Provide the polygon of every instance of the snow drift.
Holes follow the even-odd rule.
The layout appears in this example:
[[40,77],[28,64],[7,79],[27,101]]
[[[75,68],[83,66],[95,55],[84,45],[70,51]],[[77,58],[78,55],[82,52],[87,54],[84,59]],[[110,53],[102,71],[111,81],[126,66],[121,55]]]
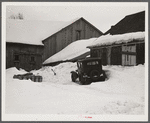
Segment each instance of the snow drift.
[[[41,68],[42,69],[35,71],[31,71],[35,74],[43,75],[43,82],[39,83],[40,82],[33,82],[29,80],[23,80],[13,79],[13,75],[20,72],[14,68],[7,69],[6,72],[7,77],[6,78],[6,93],[5,108],[6,114],[55,114],[60,115],[64,114],[71,115],[69,114],[81,115],[85,114],[94,115],[107,114],[112,115],[120,114],[125,115],[129,114],[140,115],[144,115],[145,109],[145,77],[144,73],[145,69],[144,65],[135,66],[131,67],[115,66],[102,66],[106,73],[109,79],[104,82],[96,82],[89,85],[79,85],[75,83],[71,82],[70,71],[77,69],[76,63],[72,63],[68,62],[69,63],[63,63],[53,67],[50,66]],[[24,73],[26,71],[21,70],[20,73]],[[55,76],[52,69],[56,72]]]

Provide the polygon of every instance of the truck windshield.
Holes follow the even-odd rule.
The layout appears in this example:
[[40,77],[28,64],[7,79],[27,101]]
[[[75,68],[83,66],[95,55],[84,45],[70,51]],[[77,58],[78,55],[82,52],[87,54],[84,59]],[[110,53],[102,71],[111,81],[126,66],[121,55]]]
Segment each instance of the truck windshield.
[[87,62],[87,65],[98,65],[98,61],[89,61],[91,62]]
[[82,62],[79,62],[77,63],[79,68],[83,67],[82,66]]

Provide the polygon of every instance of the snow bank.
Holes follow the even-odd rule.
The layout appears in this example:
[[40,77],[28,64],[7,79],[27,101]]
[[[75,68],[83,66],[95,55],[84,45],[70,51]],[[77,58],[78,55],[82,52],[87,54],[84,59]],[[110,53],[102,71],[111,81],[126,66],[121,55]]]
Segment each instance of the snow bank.
[[[131,67],[115,66],[103,66],[103,68],[106,72],[108,79],[104,82],[96,82],[89,85],[79,85],[75,83],[71,82],[71,77],[70,72],[77,69],[76,63],[72,63],[68,62],[69,63],[63,63],[53,67],[47,66],[49,67],[44,67],[36,71],[31,71],[35,74],[43,75],[43,82],[39,83],[40,82],[33,82],[29,80],[22,80],[14,79],[9,76],[12,76],[19,71],[13,68],[7,69],[6,74],[7,75],[6,80],[6,99],[5,110],[7,114],[11,113],[12,114],[58,114],[56,115],[65,114],[69,114],[67,115],[73,114],[82,116],[84,114],[92,115],[107,114],[114,114],[112,115],[120,114],[125,115],[130,114],[139,115],[143,115],[145,110],[145,93],[144,95],[145,87],[145,74],[144,76],[145,66],[143,65],[135,66]],[[55,71],[56,75],[52,72]]]
[[22,69],[19,70],[15,67],[13,67],[6,70],[6,71],[8,78],[12,78],[15,73],[15,75],[19,74],[23,74],[28,73],[26,71]]
[[43,64],[54,63],[52,62],[63,61],[70,60],[83,54],[90,51],[88,48],[85,48],[95,40],[97,39],[95,38],[90,38],[92,39],[79,40],[74,42],[70,44],[62,50],[57,53],[49,58],[43,62]]
[[96,39],[92,44],[87,47],[91,48],[89,47],[94,47],[106,45],[118,44],[131,42],[131,41],[135,40],[140,41],[145,39],[145,32],[133,32],[135,33],[130,33],[115,35],[110,35],[110,34],[102,36]]

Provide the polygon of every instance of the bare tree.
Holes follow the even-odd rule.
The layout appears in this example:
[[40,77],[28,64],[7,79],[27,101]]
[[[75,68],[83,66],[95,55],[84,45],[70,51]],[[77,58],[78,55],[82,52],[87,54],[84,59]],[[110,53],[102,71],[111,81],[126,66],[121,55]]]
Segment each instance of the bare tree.
[[21,13],[16,14],[18,15],[14,15],[14,14],[9,17],[9,19],[20,19],[20,20],[24,19],[23,14]]

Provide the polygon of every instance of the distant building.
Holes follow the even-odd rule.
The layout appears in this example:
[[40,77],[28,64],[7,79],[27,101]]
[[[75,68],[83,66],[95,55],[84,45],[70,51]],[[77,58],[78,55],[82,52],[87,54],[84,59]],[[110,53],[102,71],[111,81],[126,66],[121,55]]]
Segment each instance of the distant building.
[[100,57],[102,60],[102,64],[105,65],[126,65],[128,66],[133,65],[144,64],[145,62],[145,18],[145,12],[140,12],[135,14],[129,15],[127,16],[109,30],[105,33],[105,35],[98,38],[98,43],[90,46],[89,45],[91,57]]
[[145,11],[143,11],[141,12],[125,16],[124,18],[115,25],[113,26],[106,32],[103,34],[110,34],[112,35],[121,34],[133,32],[145,31]]
[[44,45],[44,52],[43,59],[44,61],[61,50],[71,43],[75,41],[83,39],[87,39],[95,37],[98,37],[102,35],[103,33],[94,26],[87,21],[83,18],[79,18],[77,19],[72,21],[68,23],[67,23],[57,31],[55,33],[51,35],[47,38],[42,41]]

